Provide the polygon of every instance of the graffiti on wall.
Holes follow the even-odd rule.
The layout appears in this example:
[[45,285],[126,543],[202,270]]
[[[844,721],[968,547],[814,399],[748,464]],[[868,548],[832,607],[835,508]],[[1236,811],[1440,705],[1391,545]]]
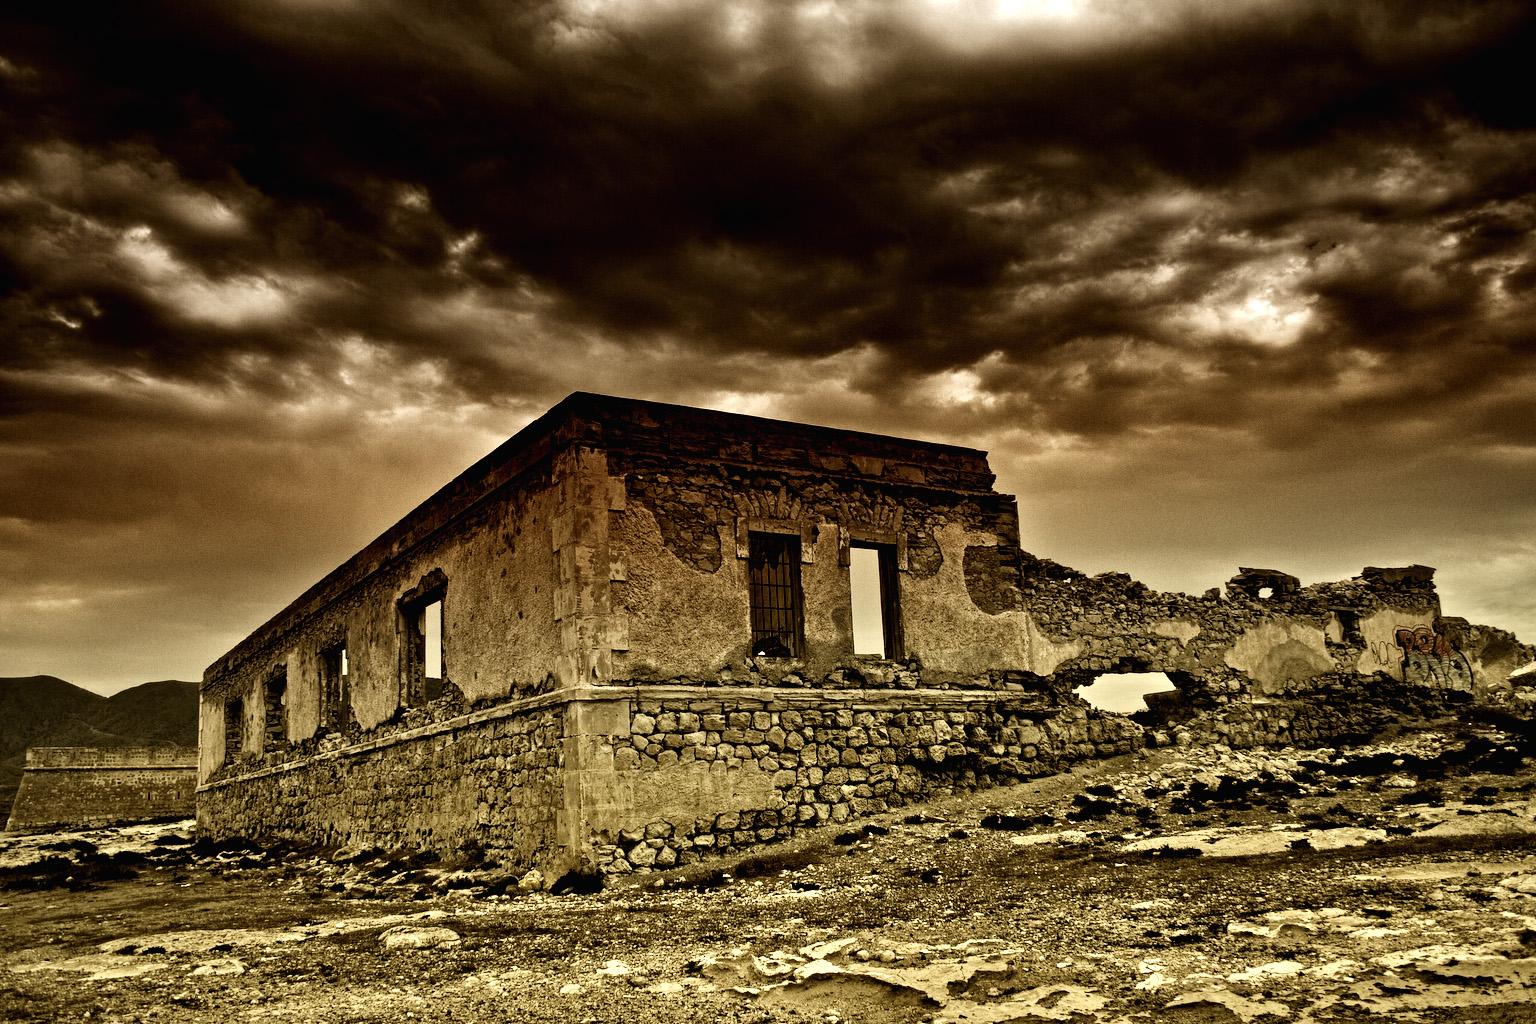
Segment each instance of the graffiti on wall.
[[1469,661],[1448,635],[1443,621],[1437,617],[1431,625],[1420,624],[1410,627],[1400,627],[1395,632],[1395,640],[1402,654],[1403,679],[1407,682],[1471,692],[1473,685],[1472,669]]

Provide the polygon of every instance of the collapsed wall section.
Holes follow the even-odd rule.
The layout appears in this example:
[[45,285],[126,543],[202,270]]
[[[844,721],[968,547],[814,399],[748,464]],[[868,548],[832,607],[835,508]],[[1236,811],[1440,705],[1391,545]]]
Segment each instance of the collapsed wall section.
[[175,747],[49,747],[28,749],[20,783],[5,830],[10,831],[50,831],[184,818],[194,814],[197,752],[195,748]]
[[1078,685],[1115,672],[1166,672],[1178,687],[1185,714],[1308,694],[1327,700],[1340,688],[1359,684],[1386,694],[1425,690],[1455,700],[1503,701],[1511,697],[1510,673],[1536,655],[1536,650],[1504,632],[1442,615],[1431,568],[1417,565],[1399,568],[1366,567],[1357,578],[1302,587],[1296,578],[1275,570],[1241,569],[1223,592],[1215,588],[1200,596],[1157,592],[1121,573],[1090,577],[1056,563],[1025,555],[1019,567],[1024,601],[1039,629],[1052,641],[1072,644],[1076,650],[1053,668],[1055,676]]

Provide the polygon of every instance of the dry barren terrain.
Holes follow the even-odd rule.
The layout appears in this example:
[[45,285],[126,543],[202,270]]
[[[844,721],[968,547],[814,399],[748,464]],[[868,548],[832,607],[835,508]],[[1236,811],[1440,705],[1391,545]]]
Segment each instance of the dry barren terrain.
[[1511,721],[1471,724],[1424,722],[1366,747],[1320,751],[1166,751],[1120,758],[1011,787],[952,797],[727,859],[613,880],[599,892],[569,879],[559,893],[520,889],[517,876],[468,852],[458,863],[372,851],[258,851],[191,844],[190,823],[0,840],[0,1018],[19,1021],[690,1021],[1129,1021],[1536,1020],[1536,772],[1530,728]]

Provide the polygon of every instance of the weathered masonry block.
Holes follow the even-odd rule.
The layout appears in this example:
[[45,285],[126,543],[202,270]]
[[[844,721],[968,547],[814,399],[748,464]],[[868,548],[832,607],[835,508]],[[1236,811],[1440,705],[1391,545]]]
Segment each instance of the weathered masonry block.
[[[1367,733],[1407,709],[1513,698],[1510,677],[1534,652],[1507,633],[1442,616],[1429,568],[1369,569],[1353,580],[1307,587],[1279,570],[1243,569],[1223,594],[1159,594],[1122,575],[1089,577],[1022,551],[1014,499],[995,491],[985,452],[640,401],[574,394],[473,466],[208,668],[201,691],[198,817],[204,833],[338,845],[479,850],[518,866],[640,871],[759,843],[958,789],[989,785],[1152,744],[1304,744]],[[1072,690],[1104,673],[1165,671],[1177,690],[1139,721],[1090,709]]]
[[45,747],[28,749],[18,792],[13,803],[6,832],[45,831],[186,818],[194,814],[197,752],[193,747]]

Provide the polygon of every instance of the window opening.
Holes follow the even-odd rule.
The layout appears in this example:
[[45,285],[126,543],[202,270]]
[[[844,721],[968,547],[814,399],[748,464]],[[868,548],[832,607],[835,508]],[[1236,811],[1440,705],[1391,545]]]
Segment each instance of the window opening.
[[871,654],[890,659],[902,657],[901,621],[896,550],[893,545],[854,542],[849,551],[850,590],[852,610],[854,654]]
[[328,730],[340,730],[345,724],[350,701],[349,684],[350,669],[346,644],[336,644],[323,651],[321,658],[321,683],[322,725]]
[[403,656],[402,702],[403,706],[416,706],[436,700],[442,693],[444,686],[445,652],[444,607],[446,579],[439,573],[434,573],[438,578],[430,588],[424,587],[402,599],[399,605],[405,641]]
[[425,692],[425,700],[429,702],[441,696],[444,673],[443,648],[444,606],[440,599],[427,604],[422,613],[423,653],[423,673]]
[[749,535],[749,579],[752,654],[773,657],[802,657],[804,644],[803,603],[800,572],[801,543],[798,535],[754,532]]
[[1338,620],[1342,642],[1364,644],[1364,639],[1361,630],[1359,614],[1353,610],[1341,609],[1335,609],[1334,613]]
[[268,680],[264,687],[264,749],[268,751],[274,750],[286,743],[286,717],[285,698],[287,682],[285,669],[279,671]]
[[231,761],[240,754],[243,744],[244,709],[242,698],[236,698],[226,702],[224,708],[224,746],[225,762]]
[[1128,672],[1100,676],[1087,685],[1075,687],[1074,692],[1096,709],[1124,714],[1148,710],[1147,695],[1175,690],[1175,686],[1165,672]]

